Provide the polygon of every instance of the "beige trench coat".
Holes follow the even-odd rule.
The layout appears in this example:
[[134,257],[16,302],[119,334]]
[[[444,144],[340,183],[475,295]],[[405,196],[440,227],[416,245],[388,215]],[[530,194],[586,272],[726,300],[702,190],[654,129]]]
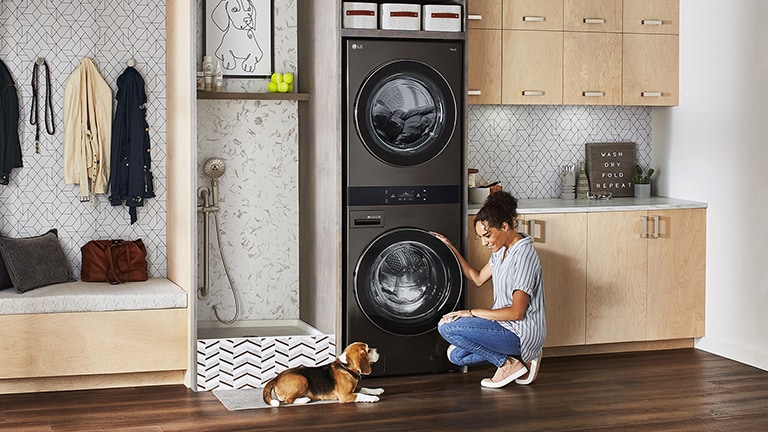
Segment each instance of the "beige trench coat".
[[85,57],[66,81],[64,96],[64,184],[79,184],[81,200],[90,199],[93,194],[106,194],[109,186],[110,160],[110,148],[112,124],[112,90],[99,73],[93,60]]

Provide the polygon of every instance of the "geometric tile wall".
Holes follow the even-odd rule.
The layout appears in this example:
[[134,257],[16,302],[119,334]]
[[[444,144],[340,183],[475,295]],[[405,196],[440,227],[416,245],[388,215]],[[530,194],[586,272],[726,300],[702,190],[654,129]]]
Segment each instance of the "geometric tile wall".
[[[148,269],[152,277],[164,277],[166,273],[166,143],[165,0],[110,0],[88,1],[4,0],[0,3],[0,58],[6,63],[15,81],[20,101],[20,134],[24,167],[12,170],[9,185],[0,187],[0,235],[15,237],[38,235],[56,226],[73,275],[80,277],[80,247],[91,239],[121,238],[128,239],[142,238],[148,250]],[[144,207],[138,209],[138,221],[131,226],[127,208],[123,206],[112,207],[106,195],[97,195],[93,202],[79,202],[79,186],[63,184],[63,99],[65,81],[84,56],[92,59],[115,96],[117,77],[125,70],[127,59],[136,59],[136,68],[145,79],[148,102],[147,106],[155,197],[147,200]],[[42,129],[40,154],[35,153],[35,128],[30,123],[32,66],[37,57],[44,57],[51,70],[51,90],[56,131],[54,135],[45,135],[41,100],[40,111]],[[42,73],[40,92],[46,90]]]
[[335,358],[335,339],[333,335],[306,335],[302,336],[254,337],[223,339],[202,339],[197,341],[197,387],[200,392],[218,389],[232,389],[263,388],[266,383],[278,373],[289,368],[300,366],[316,366],[329,363]]
[[484,181],[501,181],[502,187],[518,198],[557,198],[560,193],[560,174],[563,165],[572,165],[585,160],[585,144],[591,142],[636,142],[638,164],[645,166],[651,165],[651,107],[593,106],[528,106],[506,105],[470,105],[468,112],[468,168],[478,168],[480,179]]

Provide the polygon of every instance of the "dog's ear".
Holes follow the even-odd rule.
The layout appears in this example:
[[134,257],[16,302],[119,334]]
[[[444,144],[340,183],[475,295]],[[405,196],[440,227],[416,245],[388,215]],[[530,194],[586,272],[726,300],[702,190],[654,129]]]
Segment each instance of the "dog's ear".
[[251,24],[251,29],[256,30],[257,30],[257,11],[255,5],[254,5],[252,0],[248,0],[248,4],[250,8]]
[[367,345],[363,343],[355,343],[346,350],[345,349],[346,358],[349,360],[348,365],[351,369],[358,371],[363,375],[367,375],[371,373],[371,367],[367,351]]
[[228,1],[226,0],[221,0],[214,8],[211,14],[211,19],[214,24],[222,31],[226,30],[229,24],[229,17],[227,5]]

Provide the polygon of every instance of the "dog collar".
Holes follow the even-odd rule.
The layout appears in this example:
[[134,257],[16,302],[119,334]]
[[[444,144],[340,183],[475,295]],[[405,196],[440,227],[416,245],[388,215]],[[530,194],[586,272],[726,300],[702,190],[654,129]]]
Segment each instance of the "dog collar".
[[336,362],[341,368],[353,376],[355,379],[359,380],[363,377],[360,373],[356,372],[351,369],[346,365],[340,362]]

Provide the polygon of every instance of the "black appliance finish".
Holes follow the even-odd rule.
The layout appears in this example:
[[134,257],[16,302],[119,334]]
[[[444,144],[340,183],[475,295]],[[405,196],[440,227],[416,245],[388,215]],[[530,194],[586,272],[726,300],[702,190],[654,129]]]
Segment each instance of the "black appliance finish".
[[460,185],[462,180],[464,122],[463,83],[463,42],[430,40],[344,39],[345,109],[344,141],[345,145],[345,179],[347,187],[367,186]]
[[446,351],[448,345],[435,329],[442,315],[454,309],[462,302],[464,281],[458,261],[449,248],[428,231],[442,232],[457,245],[461,235],[461,206],[457,203],[461,195],[459,187],[428,187],[371,187],[355,189],[349,195],[351,203],[346,209],[347,233],[345,248],[347,258],[345,279],[343,337],[345,344],[360,340],[380,349],[380,359],[373,367],[372,376],[440,372],[458,369],[447,360]]
[[447,344],[435,329],[442,315],[463,305],[463,277],[458,261],[449,248],[428,232],[435,231],[445,234],[455,245],[460,245],[466,218],[463,212],[464,170],[464,40],[343,38],[342,42],[344,82],[343,151],[344,221],[343,345],[360,340],[379,349],[380,359],[373,367],[373,376],[439,372],[457,369],[446,358]]

